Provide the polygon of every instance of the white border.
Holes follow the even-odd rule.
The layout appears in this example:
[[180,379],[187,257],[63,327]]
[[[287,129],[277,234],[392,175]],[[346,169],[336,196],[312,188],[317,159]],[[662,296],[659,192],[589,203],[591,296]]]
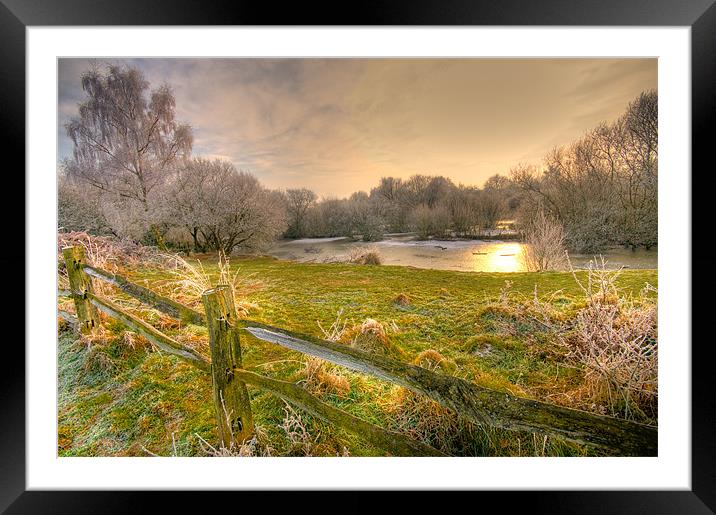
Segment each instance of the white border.
[[[690,28],[262,28],[61,28],[29,27],[27,33],[27,257],[27,489],[115,489],[326,488],[627,489],[690,489],[690,342]],[[660,241],[659,252],[660,378],[659,458],[228,458],[56,458],[56,361],[55,290],[57,78],[56,71],[57,56],[449,56],[522,57],[526,56],[597,57],[659,57],[660,178],[659,199]]]

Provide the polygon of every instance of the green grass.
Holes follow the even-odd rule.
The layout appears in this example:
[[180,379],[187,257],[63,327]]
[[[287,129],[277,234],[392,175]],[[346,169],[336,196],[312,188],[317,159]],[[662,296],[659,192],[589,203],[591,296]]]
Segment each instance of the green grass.
[[[510,319],[511,314],[498,299],[510,280],[509,296],[517,302],[530,300],[535,292],[566,318],[585,303],[584,295],[570,273],[475,273],[417,269],[393,266],[364,266],[341,264],[300,264],[265,258],[232,260],[232,269],[239,268],[241,276],[255,283],[243,300],[259,306],[248,313],[251,319],[322,337],[318,324],[329,328],[340,309],[350,326],[371,317],[398,331],[388,330],[390,341],[404,351],[407,361],[426,349],[434,349],[456,364],[454,374],[469,381],[522,396],[541,399],[550,392],[570,391],[581,379],[579,371],[561,366],[552,354],[549,333],[528,321]],[[146,455],[145,449],[160,455],[202,455],[197,436],[216,444],[210,378],[177,359],[141,348],[129,349],[122,341],[122,327],[107,323],[108,337],[89,350],[68,333],[61,333],[59,341],[59,454],[63,456]],[[590,451],[530,434],[478,429],[461,452],[471,455],[582,455]],[[379,380],[342,370],[352,387],[345,399],[328,393],[323,399],[375,424],[389,427],[392,421],[385,406],[396,394],[395,388]],[[246,335],[242,340],[244,367],[270,376],[290,380],[301,380],[304,356]],[[263,429],[275,455],[298,454],[279,426],[284,417],[284,402],[268,394],[250,387],[255,422]],[[354,457],[383,455],[359,439],[302,414],[306,427],[314,440],[313,455],[340,455],[345,447]],[[647,283],[657,286],[656,270],[629,270],[622,273],[617,283],[625,295],[637,294]],[[162,270],[127,270],[128,277],[157,290],[169,291],[171,277]],[[408,306],[393,301],[400,292],[410,297]],[[207,260],[203,265],[210,274],[217,274],[216,265]],[[506,321],[513,330],[504,332]],[[199,298],[192,304],[200,310]]]

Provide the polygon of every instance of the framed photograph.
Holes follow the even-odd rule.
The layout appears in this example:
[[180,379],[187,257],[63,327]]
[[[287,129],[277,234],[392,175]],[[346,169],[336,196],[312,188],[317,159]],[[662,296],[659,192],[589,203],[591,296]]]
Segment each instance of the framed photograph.
[[26,345],[5,380],[1,506],[10,512],[126,510],[137,490],[423,490],[520,491],[537,511],[710,512],[716,505],[708,373],[708,347],[692,336],[692,311],[699,315],[705,304],[692,305],[691,270],[702,269],[691,249],[693,209],[691,170],[705,166],[707,122],[712,117],[716,11],[711,2],[634,2],[604,3],[514,2],[363,10],[350,20],[317,6],[276,14],[219,3],[201,7],[131,2],[103,6],[82,2],[2,2],[3,110],[8,148],[20,147],[25,126],[26,246]]

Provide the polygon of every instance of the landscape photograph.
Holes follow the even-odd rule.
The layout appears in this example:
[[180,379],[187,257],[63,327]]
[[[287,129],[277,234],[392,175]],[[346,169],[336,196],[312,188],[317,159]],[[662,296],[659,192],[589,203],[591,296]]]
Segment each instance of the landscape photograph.
[[658,117],[657,58],[110,58],[100,57],[57,60],[57,453],[59,457],[558,457],[658,456]]

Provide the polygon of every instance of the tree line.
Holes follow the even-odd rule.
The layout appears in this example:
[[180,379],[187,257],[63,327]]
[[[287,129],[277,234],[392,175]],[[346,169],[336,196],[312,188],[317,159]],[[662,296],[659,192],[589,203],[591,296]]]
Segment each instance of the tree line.
[[152,89],[138,69],[124,66],[108,65],[87,70],[80,79],[86,99],[79,105],[78,116],[64,126],[73,143],[73,154],[60,167],[58,198],[59,225],[65,230],[83,230],[97,234],[110,234],[149,244],[178,247],[201,252],[258,249],[279,238],[350,236],[368,241],[380,240],[386,233],[413,231],[421,238],[479,237],[506,218],[513,218],[526,228],[539,210],[563,224],[569,245],[579,250],[593,250],[615,244],[652,246],[656,244],[656,189],[657,159],[656,92],[647,92],[631,103],[622,117],[612,124],[602,124],[571,145],[555,149],[546,156],[542,167],[519,165],[506,176],[495,174],[481,188],[459,184],[444,176],[415,174],[407,179],[384,177],[369,191],[358,191],[346,198],[320,198],[306,187],[278,191],[267,188],[251,173],[238,170],[226,160],[192,156],[193,136],[191,127],[176,120],[175,98],[168,84]]
[[520,222],[526,227],[539,209],[543,209],[564,226],[567,246],[582,252],[595,252],[611,245],[652,248],[658,241],[658,95],[654,90],[643,93],[628,105],[624,114],[611,124],[602,123],[572,144],[555,148],[545,156],[542,167],[520,165],[510,171],[510,179],[523,193],[521,201]]

